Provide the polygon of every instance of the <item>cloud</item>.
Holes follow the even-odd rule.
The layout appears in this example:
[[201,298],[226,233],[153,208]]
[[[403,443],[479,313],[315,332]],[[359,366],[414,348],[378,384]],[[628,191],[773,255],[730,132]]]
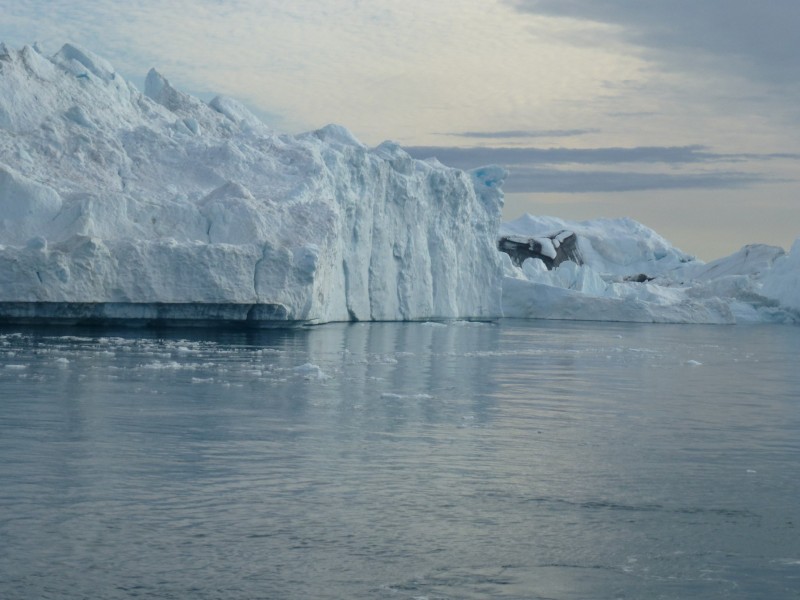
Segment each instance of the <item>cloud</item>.
[[[700,189],[737,189],[760,183],[786,181],[778,177],[750,172],[718,168],[725,164],[750,163],[754,161],[799,160],[800,155],[783,153],[763,154],[725,154],[712,152],[700,145],[671,147],[663,146],[620,148],[555,148],[507,147],[501,148],[425,146],[405,148],[413,157],[421,159],[435,157],[444,164],[458,168],[470,169],[489,164],[501,164],[511,171],[503,190],[509,193],[555,193],[620,192],[651,190]],[[703,166],[701,172],[675,171],[682,168]],[[648,172],[630,170],[633,165]],[[605,170],[591,169],[592,165]]]
[[440,135],[480,139],[501,139],[524,138],[549,137],[571,137],[580,136],[593,133],[598,133],[599,129],[554,129],[552,130],[522,130],[488,131],[482,132],[474,131],[443,133],[437,134]]
[[[597,93],[603,94],[602,81],[635,78],[642,60],[604,48],[577,48],[561,39],[564,29],[552,18],[523,18],[503,0],[464,0],[459,3],[385,0],[183,0],[122,3],[111,0],[28,0],[4,3],[0,25],[0,37],[15,47],[37,39],[46,53],[55,52],[66,41],[86,47],[111,62],[123,76],[139,84],[150,67],[156,67],[181,91],[223,93],[284,119],[280,127],[293,132],[314,129],[331,122],[342,123],[368,144],[388,139],[436,144],[436,132],[470,132],[544,129],[550,135],[576,128],[603,126],[587,114]],[[531,29],[547,32],[547,36],[531,35]]]
[[649,50],[654,57],[684,71],[698,66],[703,67],[708,59],[713,59],[715,67],[773,84],[796,87],[800,81],[800,38],[797,34],[797,25],[800,21],[800,4],[795,0],[771,0],[767,3],[750,0],[675,0],[648,2],[635,0],[505,0],[522,12],[598,22],[618,26],[624,39]]
[[510,170],[510,174],[503,188],[506,193],[587,193],[690,189],[737,189],[771,180],[762,176],[738,172],[694,173],[649,173],[618,171],[569,171],[557,169],[545,169],[533,167],[516,167]]
[[707,147],[700,145],[688,145],[686,146],[660,146],[587,148],[485,147],[409,146],[404,149],[415,158],[426,158],[435,157],[445,164],[459,168],[468,169],[490,164],[514,165],[537,164],[588,164],[607,165],[630,164],[664,164],[681,165],[707,163],[765,161],[782,159],[791,160],[800,160],[800,154],[792,153],[717,153],[708,151]]
[[583,149],[569,148],[501,147],[497,148],[475,147],[415,146],[404,148],[415,158],[435,157],[445,164],[460,168],[473,168],[488,164],[517,165],[534,163],[539,164],[599,164],[612,165],[624,163],[634,163],[691,164],[730,160],[738,155],[727,155],[708,152],[704,146],[697,145],[688,146],[616,147]]

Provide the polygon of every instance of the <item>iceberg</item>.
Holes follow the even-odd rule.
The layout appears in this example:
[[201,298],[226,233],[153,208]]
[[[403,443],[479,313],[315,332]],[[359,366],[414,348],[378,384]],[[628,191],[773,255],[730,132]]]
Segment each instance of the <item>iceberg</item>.
[[[721,324],[759,322],[800,323],[800,239],[788,253],[778,247],[759,244],[746,246],[730,256],[706,264],[680,251],[651,229],[629,218],[573,222],[551,217],[523,216],[501,226],[498,246],[504,253],[503,307],[505,317],[612,321]],[[571,240],[568,253],[560,251],[565,240]]]
[[496,166],[465,172],[431,161],[417,161],[391,141],[369,149],[344,128],[333,125],[297,136],[275,134],[241,103],[221,95],[206,103],[176,89],[155,69],[147,75],[143,94],[119,75],[108,61],[69,43],[50,58],[31,45],[16,51],[0,45],[0,302],[3,316],[23,319],[111,320],[291,322],[315,323],[354,320],[409,320],[439,318],[493,318],[502,315],[502,266],[495,244],[503,200],[500,187],[506,172]]
[[199,324],[217,323],[265,326],[336,321],[531,318],[688,323],[800,322],[800,239],[788,252],[769,245],[750,245],[728,257],[706,264],[684,253],[646,226],[627,218],[575,222],[529,214],[500,226],[505,169],[493,165],[466,172],[443,165],[435,159],[417,161],[392,141],[369,148],[338,124],[295,136],[275,133],[239,101],[219,95],[208,103],[178,90],[154,68],[147,74],[143,93],[121,77],[108,61],[70,43],[48,58],[33,45],[15,51],[0,43],[0,321]]

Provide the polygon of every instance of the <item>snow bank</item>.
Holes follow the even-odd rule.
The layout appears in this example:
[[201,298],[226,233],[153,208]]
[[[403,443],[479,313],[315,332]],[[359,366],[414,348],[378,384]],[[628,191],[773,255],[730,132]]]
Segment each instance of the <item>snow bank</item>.
[[[706,264],[676,249],[654,231],[630,219],[605,219],[581,222],[571,222],[549,217],[526,215],[501,227],[501,240],[531,241],[530,246],[540,250],[542,257],[531,256],[518,265],[504,253],[503,309],[506,317],[649,322],[697,323],[777,322],[800,322],[800,239],[788,255],[780,248],[764,245],[750,245],[728,257]],[[571,232],[576,235],[578,251],[574,257],[548,269],[546,264],[551,258],[543,239],[565,239]]]
[[154,69],[147,76],[144,95],[119,75],[106,60],[67,44],[55,55],[47,58],[29,46],[17,51],[0,46],[0,302],[115,303],[117,307],[140,303],[269,305],[278,308],[267,313],[303,321],[428,319],[438,317],[489,317],[501,315],[502,268],[496,246],[505,171],[495,167],[466,172],[414,159],[393,143],[370,149],[359,142],[344,128],[333,126],[295,137],[274,134],[239,102],[219,96],[207,104],[177,90]]

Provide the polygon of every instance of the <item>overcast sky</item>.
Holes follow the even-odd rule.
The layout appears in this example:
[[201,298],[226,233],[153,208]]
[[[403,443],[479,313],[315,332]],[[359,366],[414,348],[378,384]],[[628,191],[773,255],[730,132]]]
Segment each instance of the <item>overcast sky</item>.
[[153,65],[182,90],[201,95],[224,93],[251,105],[275,129],[292,133],[317,128],[331,122],[343,124],[369,145],[393,138],[417,156],[436,156],[446,164],[467,168],[490,162],[508,166],[506,218],[526,212],[576,219],[630,216],[653,228],[686,251],[708,260],[733,252],[746,243],[761,242],[788,247],[800,233],[800,135],[800,35],[800,2],[793,0],[451,0],[185,0],[124,2],[73,0],[0,0],[0,38],[16,48],[36,40],[47,54],[69,41],[100,54],[140,88],[146,71]]

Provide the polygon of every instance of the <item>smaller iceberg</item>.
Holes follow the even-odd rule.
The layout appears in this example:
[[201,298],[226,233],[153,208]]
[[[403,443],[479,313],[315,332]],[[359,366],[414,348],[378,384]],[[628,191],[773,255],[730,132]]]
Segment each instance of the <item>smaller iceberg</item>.
[[505,317],[644,322],[693,323],[800,322],[800,239],[788,253],[778,247],[760,244],[746,246],[732,255],[707,264],[679,250],[651,229],[629,218],[573,222],[551,217],[523,216],[502,226],[498,243],[504,263],[503,308]]

